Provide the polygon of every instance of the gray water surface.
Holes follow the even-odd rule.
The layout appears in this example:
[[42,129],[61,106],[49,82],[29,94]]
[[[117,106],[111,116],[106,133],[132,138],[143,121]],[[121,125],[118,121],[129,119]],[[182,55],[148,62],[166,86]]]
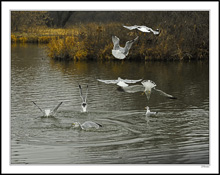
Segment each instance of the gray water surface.
[[[193,62],[138,62],[123,60],[105,62],[97,61],[59,62],[53,60],[48,57],[44,46],[33,45],[17,46],[12,47],[11,54],[11,157],[11,164],[209,164],[209,63],[203,61]],[[97,79],[115,79],[119,77],[129,79],[137,79],[152,80],[157,84],[157,88],[175,96],[175,100],[167,98],[152,92],[150,101],[141,92],[129,93],[118,91],[117,85],[101,83]],[[81,130],[72,127],[73,121],[84,122],[89,120],[99,123],[103,126],[96,130]],[[89,86],[88,101],[88,113],[81,112],[81,101],[78,84],[81,84],[84,95],[87,83]],[[42,109],[54,109],[59,102],[63,102],[55,116],[44,117],[32,101],[36,102]],[[156,116],[145,117],[145,106],[149,106],[151,111],[159,112]]]

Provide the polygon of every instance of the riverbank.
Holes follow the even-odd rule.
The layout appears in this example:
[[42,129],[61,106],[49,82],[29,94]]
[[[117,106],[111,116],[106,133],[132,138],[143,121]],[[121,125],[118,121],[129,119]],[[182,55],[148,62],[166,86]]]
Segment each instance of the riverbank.
[[135,30],[129,30],[123,27],[121,23],[110,23],[106,24],[88,23],[87,24],[77,25],[64,29],[37,28],[28,29],[22,32],[13,32],[11,35],[11,43],[43,43],[47,44],[47,50],[48,54],[52,59],[59,60],[95,60],[93,59],[110,60],[115,59],[112,55],[112,47],[113,49],[112,36],[114,35],[120,38],[120,46],[124,47],[126,41],[131,40],[138,36],[140,37],[132,46],[126,59],[133,60],[151,60],[155,61],[180,60],[209,60],[209,40],[208,33],[202,32],[202,24],[198,26],[194,24],[183,25],[181,24],[178,25],[168,24],[161,26],[152,26],[153,30],[157,28],[161,30],[160,36],[156,36],[151,33],[145,33]]

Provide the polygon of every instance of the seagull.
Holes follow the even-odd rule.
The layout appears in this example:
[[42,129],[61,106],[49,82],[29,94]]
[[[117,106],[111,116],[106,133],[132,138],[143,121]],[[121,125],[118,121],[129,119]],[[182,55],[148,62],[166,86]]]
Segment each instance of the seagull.
[[155,115],[159,112],[150,112],[150,110],[148,106],[144,108],[147,110],[146,113],[146,117],[149,117],[151,115]]
[[126,42],[124,49],[123,47],[120,47],[119,42],[119,38],[116,36],[112,36],[112,40],[114,45],[113,48],[112,53],[115,58],[119,59],[123,59],[127,56],[132,45],[138,38],[138,36],[134,39]]
[[166,93],[161,90],[155,88],[156,84],[153,81],[149,80],[144,80],[140,83],[143,85],[135,85],[131,86],[121,87],[122,90],[129,93],[134,93],[142,91],[143,92],[146,94],[148,100],[150,99],[151,91],[153,90],[160,93],[160,95],[162,95],[171,99],[177,99],[177,98],[171,95]]
[[87,87],[85,98],[83,97],[81,85],[79,85],[80,92],[80,96],[82,100],[82,105],[81,103],[82,111],[82,112],[86,112],[87,108],[87,102],[86,102],[88,91],[88,84]]
[[78,128],[79,127],[83,130],[90,129],[88,128],[93,128],[100,129],[98,128],[102,127],[102,125],[91,121],[87,121],[82,124],[79,122],[73,122],[72,125],[74,128]]
[[60,102],[52,111],[49,109],[44,110],[44,111],[33,101],[32,101],[34,104],[35,105],[39,108],[43,115],[44,116],[48,117],[49,116],[54,116],[57,111],[57,110],[63,102]]
[[167,97],[171,99],[175,99],[177,98],[164,92],[160,90],[155,88],[156,85],[153,81],[149,80],[144,80],[141,82],[145,89],[144,90],[145,93],[149,101],[151,93],[151,91],[152,89],[158,92],[162,95]]
[[126,83],[135,83],[140,81],[143,79],[135,80],[123,79],[119,77],[117,78],[119,79],[113,80],[105,80],[97,79],[98,81],[103,82],[107,84],[116,84],[121,87],[126,87],[130,86]]
[[124,26],[122,27],[126,28],[130,30],[137,29],[141,31],[141,32],[145,32],[150,33],[151,32],[155,35],[159,35],[160,34],[160,30],[159,29],[153,30],[153,29],[146,26],[139,26],[136,25],[132,26]]

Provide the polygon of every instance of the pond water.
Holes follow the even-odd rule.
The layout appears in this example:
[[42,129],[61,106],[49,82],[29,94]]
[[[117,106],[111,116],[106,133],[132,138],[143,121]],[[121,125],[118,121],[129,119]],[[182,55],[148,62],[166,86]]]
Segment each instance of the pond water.
[[[22,46],[18,45],[11,48],[11,116],[10,120],[11,132],[11,164],[209,164],[209,63],[205,61],[178,62],[137,62],[125,60],[108,61],[104,62],[98,61],[58,62],[47,57],[45,46],[31,45]],[[107,84],[97,81],[97,79],[111,80],[119,78],[151,80],[157,84],[157,88],[178,98],[170,99],[152,92],[149,100],[142,92],[130,93],[119,91],[116,84]],[[103,126],[98,129],[88,130],[81,130],[71,126],[74,121],[82,122],[89,121],[97,122]],[[89,86],[87,101],[88,105],[87,112],[81,112],[81,101],[78,84],[82,86],[83,95],[85,94],[87,83]],[[42,116],[41,111],[31,102],[33,101],[43,109],[52,109],[62,102],[55,116],[46,117]],[[158,112],[155,116],[146,117],[146,106],[149,106],[151,111]]]

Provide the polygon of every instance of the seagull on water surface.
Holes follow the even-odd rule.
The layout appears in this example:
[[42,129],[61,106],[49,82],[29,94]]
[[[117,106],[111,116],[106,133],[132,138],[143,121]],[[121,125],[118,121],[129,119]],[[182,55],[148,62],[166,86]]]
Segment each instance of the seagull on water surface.
[[80,96],[82,100],[82,105],[81,103],[82,111],[82,112],[86,112],[87,110],[87,104],[86,99],[87,101],[88,88],[88,84],[87,87],[85,98],[83,97],[81,85],[79,85],[80,92]]
[[159,112],[151,112],[148,106],[144,108],[148,111],[146,111],[146,116],[149,117],[151,115],[155,115]]
[[132,45],[138,38],[138,36],[134,39],[126,42],[124,49],[123,47],[120,47],[119,43],[120,39],[116,36],[112,36],[112,40],[114,45],[113,48],[112,53],[115,58],[119,59],[123,59],[127,56]]
[[39,108],[43,115],[47,117],[50,116],[54,116],[60,106],[63,102],[60,102],[53,110],[47,109],[43,111],[34,101],[32,101],[34,104],[35,105]]
[[140,81],[143,79],[135,80],[123,79],[119,77],[117,78],[119,79],[113,80],[105,80],[97,79],[98,81],[103,82],[107,84],[116,84],[121,87],[125,87],[130,86],[126,83],[135,83]]
[[123,27],[128,29],[131,30],[137,29],[142,32],[145,32],[150,33],[151,32],[155,35],[159,35],[160,34],[160,30],[159,29],[153,30],[153,29],[146,26],[139,26],[135,25],[133,26],[123,26]]
[[87,121],[82,124],[79,122],[73,122],[72,125],[74,128],[79,128],[79,127],[83,130],[90,129],[91,128],[100,129],[98,128],[102,127],[102,125],[91,121]]

